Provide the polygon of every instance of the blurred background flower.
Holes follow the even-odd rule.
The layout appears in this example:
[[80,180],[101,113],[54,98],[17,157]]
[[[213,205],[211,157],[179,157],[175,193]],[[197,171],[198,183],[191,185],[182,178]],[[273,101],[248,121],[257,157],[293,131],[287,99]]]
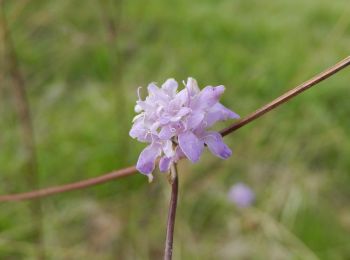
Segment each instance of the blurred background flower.
[[249,207],[253,203],[255,199],[255,195],[253,191],[246,185],[243,183],[237,183],[231,187],[228,193],[228,199],[239,207]]

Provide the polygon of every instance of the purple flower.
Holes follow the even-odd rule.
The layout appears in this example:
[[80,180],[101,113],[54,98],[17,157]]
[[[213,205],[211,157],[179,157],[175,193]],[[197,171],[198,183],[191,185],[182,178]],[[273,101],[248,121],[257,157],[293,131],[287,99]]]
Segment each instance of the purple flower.
[[246,185],[242,183],[238,183],[234,185],[233,185],[229,191],[228,196],[229,200],[234,203],[239,207],[243,208],[244,207],[248,207],[253,203],[255,199],[255,195],[253,191]]
[[154,83],[148,84],[148,95],[143,101],[138,91],[139,100],[136,103],[135,112],[139,113],[133,120],[133,125],[129,133],[131,137],[149,144],[140,154],[137,164],[137,169],[142,173],[152,177],[151,173],[154,170],[157,158],[161,156],[159,164],[160,171],[165,172],[169,170],[171,163],[176,162],[182,157],[185,156],[193,162],[198,161],[203,151],[206,144],[211,152],[220,158],[225,159],[229,157],[232,153],[230,149],[224,144],[220,133],[206,130],[218,121],[230,119],[239,119],[238,115],[218,102],[225,89],[223,85],[215,87],[208,86],[201,90],[199,89],[196,81],[192,78],[188,78],[185,88],[178,92],[178,83],[173,79],[169,79],[159,88]]

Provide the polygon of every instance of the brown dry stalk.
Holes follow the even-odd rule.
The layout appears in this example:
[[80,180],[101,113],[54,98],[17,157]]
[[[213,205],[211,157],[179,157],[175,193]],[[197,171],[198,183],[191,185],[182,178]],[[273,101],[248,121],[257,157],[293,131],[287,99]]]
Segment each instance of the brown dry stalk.
[[[287,92],[239,121],[220,131],[220,133],[224,136],[228,135],[233,132],[255,120],[270,111],[306,90],[335,74],[339,71],[350,65],[350,56],[327,69],[321,73]],[[9,201],[15,201],[32,199],[69,191],[86,188],[110,181],[118,178],[133,175],[136,171],[135,166],[126,168],[94,178],[74,183],[37,190],[29,192],[5,195],[0,196],[0,202]]]
[[4,195],[0,196],[0,202],[7,201],[16,201],[32,199],[49,196],[54,194],[61,193],[69,191],[81,189],[111,181],[115,179],[132,175],[137,171],[134,165],[130,167],[118,170],[93,178],[81,181],[60,186],[56,186],[33,191],[24,193]]
[[251,122],[280,105],[288,101],[299,94],[321,82],[326,79],[335,74],[349,65],[350,65],[350,55],[344,59],[336,64],[310,79],[299,85],[290,90],[257,110],[249,115],[238,122],[220,131],[221,135],[225,136],[235,131],[245,125]]

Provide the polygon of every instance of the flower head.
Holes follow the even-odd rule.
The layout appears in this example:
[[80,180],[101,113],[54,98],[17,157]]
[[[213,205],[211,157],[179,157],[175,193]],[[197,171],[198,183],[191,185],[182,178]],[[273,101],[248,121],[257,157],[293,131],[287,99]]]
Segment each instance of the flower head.
[[233,185],[229,191],[228,196],[229,200],[234,203],[239,207],[244,208],[244,207],[248,207],[253,203],[255,199],[255,195],[253,191],[246,185],[242,183],[238,183],[234,185]]
[[135,107],[135,112],[139,113],[133,120],[133,125],[129,133],[131,137],[149,144],[140,154],[137,164],[137,169],[142,173],[150,176],[155,167],[156,159],[160,157],[159,167],[162,172],[168,171],[171,163],[176,162],[182,157],[185,156],[193,162],[198,161],[206,143],[211,152],[215,155],[223,159],[228,158],[232,153],[230,149],[223,143],[222,137],[219,133],[206,130],[218,121],[240,118],[237,114],[220,104],[219,100],[225,89],[223,85],[215,87],[208,86],[201,90],[199,89],[196,81],[192,78],[188,78],[185,88],[178,92],[178,83],[173,79],[169,79],[159,88],[153,82],[147,86],[148,95],[143,101],[140,95]]

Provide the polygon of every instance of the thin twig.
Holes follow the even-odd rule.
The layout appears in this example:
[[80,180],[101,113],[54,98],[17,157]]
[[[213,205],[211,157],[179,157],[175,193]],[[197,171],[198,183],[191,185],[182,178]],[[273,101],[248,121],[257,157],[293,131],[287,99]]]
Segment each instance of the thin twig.
[[178,177],[176,164],[175,163],[171,165],[171,174],[170,178],[171,182],[171,197],[169,205],[168,218],[167,222],[166,239],[165,243],[164,260],[170,260],[172,259],[173,247],[173,241],[174,231],[176,212],[177,207],[178,191]]
[[[252,113],[243,119],[220,131],[220,132],[224,137],[246,125],[285,102],[311,87],[333,75],[339,71],[350,65],[350,56],[307,81],[287,92],[278,98]],[[0,196],[0,202],[32,199],[52,195],[59,193],[85,188],[103,183],[122,177],[133,175],[136,171],[135,166],[126,168],[94,178],[74,183],[39,190],[35,190],[30,192],[14,194],[4,195]]]
[[60,186],[56,186],[34,191],[23,193],[4,195],[0,196],[0,202],[9,201],[16,201],[32,199],[49,196],[54,194],[66,192],[74,190],[82,189],[100,184],[111,181],[111,180],[128,176],[133,175],[136,171],[135,166],[122,169],[97,177],[81,181]]
[[328,78],[349,65],[350,65],[350,56],[347,57],[333,66],[329,68],[317,75],[305,82],[287,92],[264,106],[257,110],[238,122],[233,124],[230,126],[220,131],[221,135],[225,136],[233,132],[254,120],[258,118],[294,97],[315,85]]

